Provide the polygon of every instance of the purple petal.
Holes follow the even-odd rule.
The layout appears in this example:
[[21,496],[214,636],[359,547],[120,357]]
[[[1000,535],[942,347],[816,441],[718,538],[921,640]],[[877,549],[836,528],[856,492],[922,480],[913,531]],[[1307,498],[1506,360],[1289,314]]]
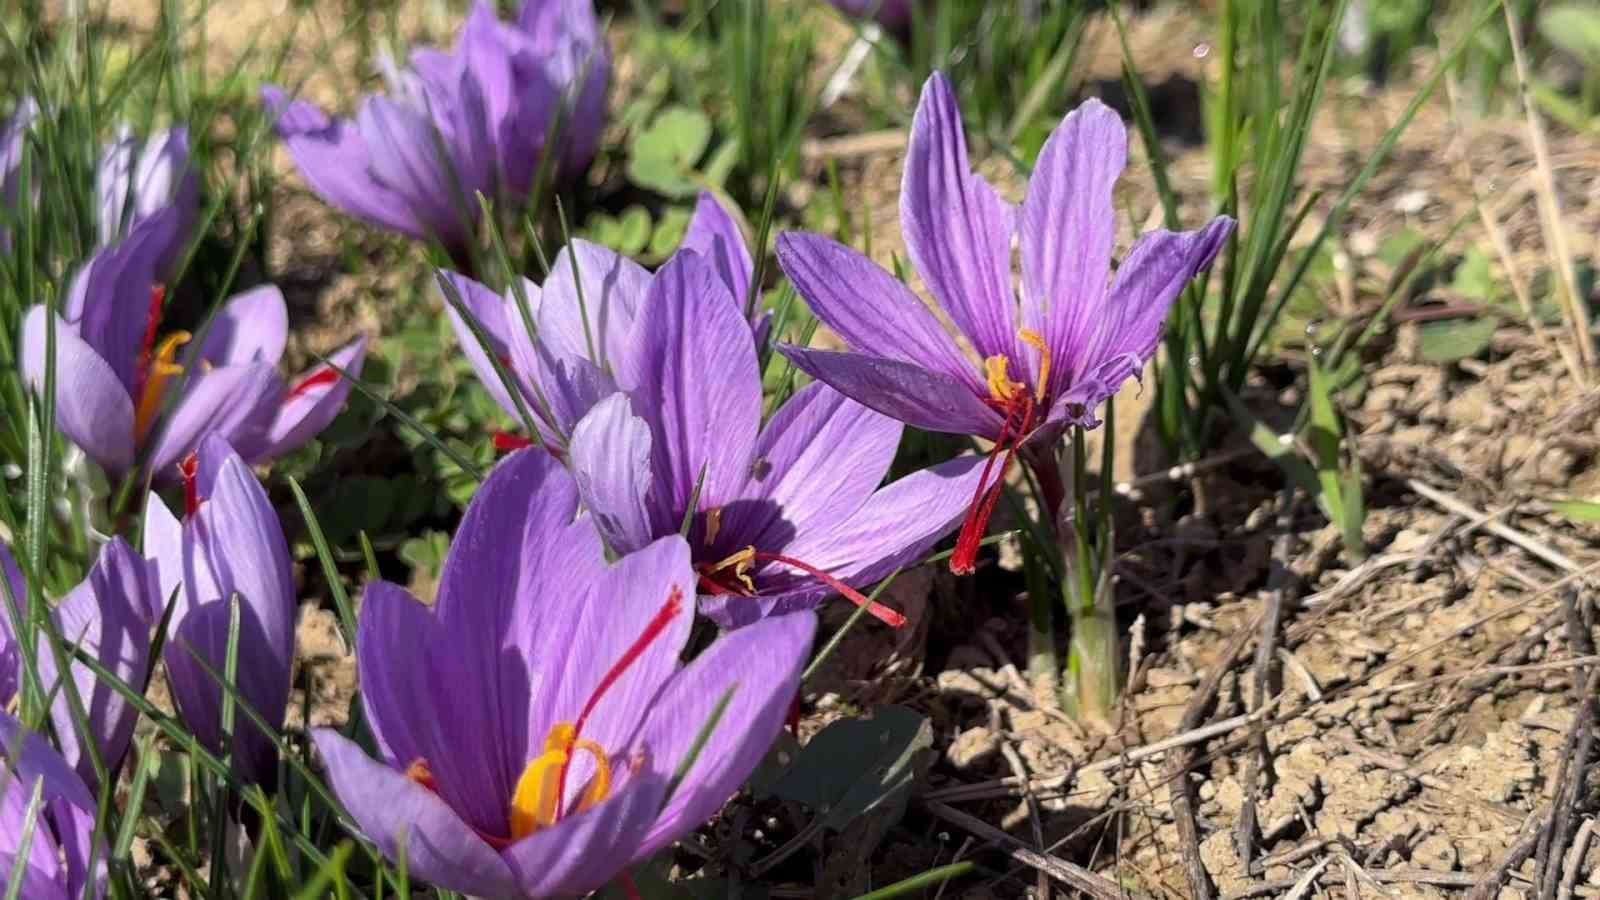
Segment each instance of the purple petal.
[[380,751],[390,765],[402,770],[417,760],[427,760],[444,786],[459,786],[468,774],[458,771],[452,751],[457,736],[442,733],[425,700],[436,695],[444,681],[429,653],[438,627],[431,610],[398,585],[376,580],[365,587],[359,617],[357,642],[359,675],[363,703]]
[[[473,280],[453,272],[445,272],[441,275],[448,280],[462,306],[488,340],[488,346],[482,346],[455,305],[445,298],[445,309],[463,352],[481,384],[512,421],[519,421],[519,410],[491,361],[491,356],[500,359],[513,375],[518,374],[513,367],[510,348],[512,321],[508,314],[516,315],[516,311],[508,308],[506,298]],[[515,327],[520,328],[522,324],[518,318]]]
[[743,234],[734,218],[710,191],[699,194],[695,211],[689,222],[681,247],[700,254],[712,265],[738,303],[745,304],[754,270],[754,264]]
[[752,773],[775,739],[799,687],[799,679],[817,625],[814,614],[802,613],[769,619],[721,637],[674,678],[656,701],[653,712],[641,735],[642,742],[651,749],[657,771],[675,774],[726,694],[733,691],[727,707],[633,859],[641,861],[705,822],[720,809]]
[[177,261],[198,213],[198,176],[191,166],[187,130],[180,127],[168,132],[152,134],[147,141],[125,134],[102,155],[97,174],[96,189],[100,206],[100,239],[102,244],[111,244],[120,238],[125,230],[169,207],[176,212],[176,227],[158,254],[157,273],[165,275]]
[[441,134],[439,126],[422,111],[386,97],[370,95],[363,103],[355,120],[369,151],[371,176],[403,200],[426,231],[426,237],[433,238],[448,247],[461,247],[470,243],[476,203],[469,192],[481,186],[474,178],[474,172],[458,170],[455,162],[440,153],[447,136]]
[[[79,897],[89,876],[88,862],[94,843],[96,805],[90,792],[72,769],[43,738],[24,729],[19,721],[5,713],[0,713],[0,752],[4,753],[15,776],[15,783],[31,793],[35,782],[42,782],[42,795],[48,815],[49,830],[44,840],[35,839],[35,845],[50,849],[50,835],[59,844],[68,869],[66,884],[68,897]],[[104,891],[106,848],[101,844],[93,854],[98,860],[94,877],[97,884],[95,895],[100,897]]]
[[262,461],[280,456],[299,448],[319,434],[335,420],[344,407],[352,387],[351,379],[358,379],[363,369],[367,338],[362,335],[327,358],[336,369],[324,364],[319,364],[300,376],[288,390],[269,427],[266,448],[252,456],[252,460]]
[[[1080,359],[1090,335],[1105,312],[1105,297],[1115,236],[1113,189],[1127,161],[1127,135],[1119,115],[1092,97],[1064,118],[1045,143],[1032,176],[1022,210],[1020,242],[1024,282],[1023,314],[1027,327],[1040,334],[1057,361]],[[1058,365],[1051,377],[1050,396],[1058,394],[1072,374],[1068,365]]]
[[[232,606],[228,600],[219,600],[195,606],[175,628],[164,654],[172,696],[186,726],[213,752],[222,753],[224,693],[220,682],[225,676]],[[239,698],[275,729],[282,726],[288,691],[288,671],[275,668],[253,650],[266,640],[266,631],[249,604],[240,603],[235,688]],[[231,747],[234,771],[248,784],[272,783],[277,753],[272,742],[240,706],[235,706]]]
[[896,278],[868,258],[847,247],[821,235],[788,232],[778,238],[777,260],[818,318],[841,337],[852,350],[916,365],[950,376],[969,386],[970,393],[984,390],[976,363],[968,359],[925,304]]
[[761,377],[750,329],[732,295],[702,258],[690,251],[679,251],[655,276],[636,324],[630,353],[618,365],[618,382],[629,392],[636,413],[651,424],[653,481],[651,505],[655,533],[675,533],[703,471],[706,479],[699,499],[701,510],[719,506],[737,497],[752,460],[762,409]]
[[313,730],[313,738],[324,760],[333,789],[361,831],[392,862],[399,862],[402,842],[409,871],[413,877],[447,889],[485,897],[516,897],[516,885],[510,870],[498,854],[471,830],[439,797],[397,771],[368,758],[357,745],[328,728]]
[[148,612],[151,621],[159,621],[169,601],[174,605],[171,621],[179,623],[192,605],[220,597],[222,593],[204,548],[192,540],[185,540],[182,525],[155,491],[148,494],[143,523],[142,545],[145,556],[155,565],[158,591]]
[[[24,615],[28,600],[26,582],[8,546],[0,542],[0,576],[4,577],[10,592],[9,601],[16,606],[0,605],[0,707],[8,706],[17,695],[20,685],[21,668],[20,646],[17,640],[10,611],[14,608],[18,613]],[[8,600],[5,594],[0,594],[0,601]]]
[[775,552],[809,529],[831,527],[836,521],[849,518],[881,483],[895,457],[902,431],[901,424],[845,397],[826,385],[816,381],[797,392],[772,417],[760,435],[750,476],[740,500],[726,508],[720,530],[730,551],[748,545]]
[[221,436],[243,455],[255,459],[269,443],[269,430],[285,388],[274,365],[256,364],[221,367],[190,375],[183,387],[183,393],[152,433],[155,443],[148,463],[150,472],[158,483],[173,483],[179,478],[178,465],[188,454],[197,450],[205,438],[212,435]]
[[313,105],[303,101],[290,101],[282,90],[271,85],[262,87],[262,98],[270,114],[276,116],[275,128],[293,157],[298,169],[309,185],[322,199],[347,213],[382,227],[420,239],[429,238],[429,228],[417,218],[406,199],[375,179],[370,170],[371,154],[362,133],[348,120],[333,120]]
[[620,368],[620,360],[628,351],[628,338],[651,281],[651,275],[638,264],[608,248],[576,238],[557,254],[543,289],[537,317],[538,337],[558,359],[586,359],[604,368]]
[[161,309],[154,309],[152,292],[159,277],[160,257],[177,231],[177,211],[168,207],[139,222],[117,246],[99,250],[75,273],[62,300],[62,315],[85,341],[113,368],[127,393],[133,393],[139,377],[138,368],[152,314],[159,317]]
[[930,431],[991,437],[998,433],[1003,423],[1000,415],[985,403],[965,385],[948,375],[902,361],[856,353],[815,350],[780,344],[778,349],[801,370],[854,400],[909,425]]
[[972,172],[967,154],[961,116],[954,92],[943,74],[937,71],[925,82],[913,122],[902,184],[900,215],[909,257],[940,304],[983,357],[998,354],[1015,357],[1015,303],[1011,274],[1011,241],[1015,226],[1015,209],[1001,199],[983,179]]
[[[55,424],[65,435],[111,475],[119,475],[132,465],[135,455],[133,402],[112,368],[58,316],[55,329]],[[20,345],[20,365],[23,380],[35,391],[44,390],[47,345],[46,307],[37,306],[30,309],[23,324]]]
[[267,284],[236,295],[223,306],[212,320],[200,357],[214,366],[240,365],[257,362],[275,366],[282,356],[287,342],[288,321],[286,305],[281,292],[276,286]]
[[[566,446],[576,425],[600,399],[616,392],[617,388],[611,376],[583,356],[557,356],[542,339],[535,339],[526,328],[515,327],[510,330],[513,367],[539,389],[532,393],[532,409],[541,419],[541,431],[547,441],[558,448]],[[529,293],[530,304],[540,295]],[[540,313],[531,309],[537,319]]]
[[[85,580],[64,597],[55,612],[60,636],[66,647],[78,647],[123,682],[137,690],[144,687],[152,621],[147,617],[155,585],[151,565],[118,536],[105,547]],[[54,688],[58,678],[54,655],[47,647],[41,645],[38,667],[46,692],[57,691],[57,700],[52,704],[51,715],[64,758],[92,789],[97,783],[94,766],[84,738],[94,741],[105,764],[114,770],[126,752],[138,713],[119,692],[81,664],[71,664],[74,682],[86,714],[87,736],[77,733],[65,688]]]
[[587,811],[570,815],[550,827],[536,832],[503,851],[503,857],[513,870],[524,898],[583,896],[607,884],[638,856],[637,849],[646,835],[666,793],[669,778],[648,770],[628,776],[606,801]]
[[651,474],[651,437],[649,425],[632,414],[628,396],[617,393],[599,403],[582,419],[574,430],[568,453],[568,461],[584,504],[607,546],[615,553],[626,554],[647,546],[653,537],[647,501]]

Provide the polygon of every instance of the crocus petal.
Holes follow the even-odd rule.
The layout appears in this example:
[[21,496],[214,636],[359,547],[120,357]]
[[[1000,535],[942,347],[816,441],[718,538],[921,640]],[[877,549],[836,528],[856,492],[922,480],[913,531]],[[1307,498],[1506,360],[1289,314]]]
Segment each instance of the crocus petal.
[[218,312],[212,321],[200,357],[213,366],[239,365],[258,362],[275,366],[282,356],[287,343],[288,323],[287,309],[282,293],[276,286],[268,284],[235,295]]
[[160,257],[175,236],[178,223],[175,209],[162,209],[136,224],[118,245],[100,249],[75,272],[62,299],[61,314],[115,372],[128,394],[136,389],[142,352],[151,317],[152,287],[160,278]]
[[470,172],[457,170],[455,162],[444,157],[441,152],[445,137],[434,122],[422,111],[385,97],[372,95],[364,101],[355,119],[367,145],[372,177],[406,202],[412,213],[427,231],[426,235],[451,248],[465,246],[471,239],[472,200],[462,192],[477,187]]
[[651,281],[651,275],[638,264],[608,248],[576,238],[557,254],[542,290],[538,319],[539,338],[556,357],[586,359],[602,367],[617,368],[628,347],[626,342]]
[[[541,433],[554,447],[565,447],[578,422],[603,398],[616,392],[617,385],[611,376],[584,356],[565,356],[554,353],[542,337],[536,338],[524,327],[511,329],[511,354],[515,370],[526,375],[530,383],[539,387],[533,396],[532,410],[541,418]],[[530,304],[540,295],[529,293]]]
[[754,269],[754,264],[744,237],[736,221],[711,192],[702,192],[698,198],[695,211],[689,222],[681,247],[700,254],[711,264],[737,301],[743,304],[747,298]]
[[328,357],[329,361],[337,370],[321,363],[298,377],[288,390],[269,427],[266,448],[252,456],[252,460],[261,461],[283,455],[297,449],[315,437],[335,420],[344,407],[352,387],[351,379],[359,379],[363,368],[368,339],[362,335]]
[[291,101],[281,89],[269,85],[262,88],[262,98],[269,112],[276,117],[275,127],[305,180],[322,199],[347,213],[387,229],[421,239],[429,237],[428,227],[418,219],[405,199],[373,177],[370,170],[371,155],[365,139],[353,124],[344,120],[333,120],[313,105],[303,101]]
[[142,547],[145,555],[156,567],[157,593],[148,612],[151,622],[160,621],[169,602],[174,606],[170,621],[180,622],[191,605],[221,597],[221,591],[204,548],[184,539],[183,526],[155,491],[148,494],[143,521]]
[[953,338],[922,301],[897,279],[862,254],[821,235],[789,232],[779,237],[777,245],[778,262],[814,313],[853,350],[915,365],[951,376],[968,386],[969,392],[981,394],[985,390],[978,377],[978,364],[966,358]]
[[[21,665],[20,648],[13,626],[13,620],[9,610],[14,609],[20,614],[25,615],[27,601],[27,585],[13,556],[6,545],[0,543],[0,571],[10,592],[9,600],[15,607],[0,605],[0,707],[8,706],[17,695],[20,685]],[[0,593],[0,601],[7,601],[7,596]]]
[[[58,316],[55,321],[55,426],[111,475],[121,474],[131,466],[135,458],[133,402],[112,368]],[[35,392],[45,389],[48,314],[44,305],[29,309],[21,331],[20,364],[23,379]]]
[[257,363],[247,365],[222,367],[189,375],[181,396],[152,434],[158,435],[148,465],[157,483],[174,483],[179,477],[178,464],[184,457],[198,449],[203,439],[210,435],[222,436],[243,455],[255,459],[270,443],[269,430],[284,392],[282,381],[273,365]]
[[827,527],[852,515],[880,484],[894,459],[903,429],[900,423],[851,400],[825,384],[816,381],[797,392],[772,417],[760,435],[750,476],[740,500],[725,508],[720,530],[730,551],[748,544],[770,550],[783,546],[812,527]]
[[605,802],[585,812],[573,814],[503,850],[503,857],[514,871],[523,897],[578,897],[602,887],[622,871],[625,865],[637,857],[636,849],[646,835],[666,793],[668,778],[647,770],[630,776]]
[[777,348],[801,370],[845,395],[887,416],[928,431],[991,437],[998,433],[1003,423],[1000,416],[962,383],[949,375],[897,360],[857,353],[816,350],[781,344]]
[[147,141],[124,133],[102,156],[97,172],[96,189],[100,207],[100,239],[102,244],[111,244],[120,238],[125,230],[169,207],[176,213],[176,228],[166,233],[166,238],[157,255],[157,274],[164,276],[170,271],[188,238],[198,211],[198,175],[191,166],[187,130],[180,127],[167,132],[152,134]]
[[[460,345],[479,382],[507,415],[515,421],[519,420],[519,410],[492,362],[491,357],[500,359],[507,370],[513,369],[510,347],[512,322],[509,317],[505,298],[474,280],[453,272],[444,272],[440,275],[448,282],[461,306],[488,340],[488,346],[483,346],[450,297],[444,297],[445,309]],[[519,319],[515,327],[522,327]]]
[[627,395],[617,393],[602,401],[583,418],[574,430],[568,453],[569,464],[584,503],[607,546],[619,554],[630,553],[649,544],[653,536],[647,501],[651,475],[651,433],[645,421],[633,415]]
[[720,719],[632,859],[641,861],[705,822],[722,807],[752,773],[777,735],[799,686],[799,678],[815,633],[816,619],[810,612],[767,619],[740,631],[724,634],[671,681],[658,699],[641,735],[658,771],[672,775],[684,761],[724,697],[732,692]]
[[[125,684],[137,690],[144,686],[152,623],[148,616],[154,585],[152,566],[118,536],[106,545],[84,581],[72,590],[55,609],[58,629],[65,646],[79,648]],[[120,693],[82,664],[71,663],[73,679],[84,709],[89,734],[78,734],[65,688],[55,687],[58,677],[53,652],[41,646],[38,667],[46,693],[57,692],[50,712],[63,756],[89,787],[98,783],[86,740],[95,742],[104,763],[113,770],[120,762],[131,740],[137,712]]]
[[[80,896],[86,881],[90,878],[88,862],[94,842],[96,807],[93,797],[74,771],[43,738],[24,729],[19,721],[9,714],[0,712],[0,753],[4,754],[18,783],[31,791],[36,781],[42,783],[42,793],[49,816],[50,833],[60,846],[68,868],[67,888],[69,897]],[[94,855],[99,859],[93,877],[97,884],[96,896],[102,896],[104,888],[106,848],[102,845]]]
[[[449,785],[459,780],[453,765],[455,736],[442,733],[426,699],[440,693],[439,688],[448,685],[445,672],[436,672],[429,649],[438,628],[431,610],[398,585],[376,580],[364,588],[358,626],[357,655],[362,698],[378,747],[390,765],[403,769],[418,759],[438,760],[435,775]],[[400,655],[406,659],[403,664],[395,661]]]
[[936,72],[925,82],[913,121],[902,183],[900,214],[908,254],[939,303],[982,355],[1015,355],[1015,308],[1010,261],[1016,213],[969,165],[960,111],[952,88],[942,73]]
[[701,509],[717,507],[737,497],[751,462],[761,416],[762,390],[759,366],[748,324],[732,295],[698,254],[681,250],[657,272],[635,325],[631,351],[618,365],[618,383],[630,393],[635,411],[652,426],[652,518],[655,534],[676,533],[703,471],[705,480],[699,499]]
[[404,853],[411,876],[444,888],[486,898],[517,897],[516,883],[506,863],[441,799],[401,773],[366,756],[357,745],[328,728],[315,729],[312,736],[326,765],[332,787],[360,830],[391,861],[397,862]]
[[[1115,235],[1112,189],[1126,164],[1127,148],[1126,132],[1118,114],[1092,98],[1066,116],[1045,143],[1031,178],[1020,219],[1020,245],[1023,274],[1023,314],[1027,327],[1040,334],[1056,359],[1081,359],[1092,331],[1106,313],[1104,301]],[[1065,364],[1052,371],[1050,395],[1055,396],[1074,374]]]
[[[220,600],[194,606],[177,626],[164,653],[171,692],[183,721],[194,735],[213,752],[222,753],[224,688],[233,607],[230,601]],[[257,655],[257,649],[267,640],[267,633],[252,607],[240,601],[235,685],[238,701],[247,704],[275,729],[281,726],[288,694],[288,674]],[[240,707],[235,707],[231,748],[234,770],[246,784],[271,784],[275,776],[276,755],[273,743]]]

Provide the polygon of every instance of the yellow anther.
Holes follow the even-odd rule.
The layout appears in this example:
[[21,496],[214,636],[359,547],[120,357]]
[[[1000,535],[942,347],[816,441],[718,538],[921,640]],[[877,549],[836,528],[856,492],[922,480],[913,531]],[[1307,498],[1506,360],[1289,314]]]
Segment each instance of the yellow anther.
[[168,382],[174,377],[183,374],[183,367],[175,362],[178,348],[192,340],[190,332],[180,331],[171,334],[158,345],[149,365],[136,409],[135,428],[136,441],[143,443],[161,408]]
[[720,531],[724,508],[720,507],[714,507],[706,513],[706,531],[704,539],[705,546],[709,547],[713,545]]
[[712,566],[706,574],[714,574],[728,569],[732,570],[733,574],[743,585],[748,592],[753,595],[756,591],[753,581],[749,574],[754,562],[755,550],[754,546],[748,546],[743,549],[734,553]]
[[588,752],[594,760],[596,769],[579,801],[578,812],[587,811],[605,800],[610,796],[612,779],[610,759],[602,747],[594,741],[576,738],[575,727],[570,723],[558,723],[552,727],[545,740],[544,752],[529,763],[520,777],[514,791],[509,819],[511,839],[515,841],[555,824],[561,814],[561,791],[564,771],[569,767],[574,751]]
[[1051,361],[1049,350],[1043,338],[1038,332],[1026,328],[1019,330],[1018,335],[1023,342],[1039,351],[1040,357],[1039,377],[1035,397],[1037,403],[1043,403],[1045,393],[1049,380]]
[[1013,401],[1018,392],[1023,389],[1023,385],[1011,380],[1009,376],[1009,360],[1003,355],[998,354],[985,358],[984,365],[987,384],[992,398],[998,403],[1005,404]]

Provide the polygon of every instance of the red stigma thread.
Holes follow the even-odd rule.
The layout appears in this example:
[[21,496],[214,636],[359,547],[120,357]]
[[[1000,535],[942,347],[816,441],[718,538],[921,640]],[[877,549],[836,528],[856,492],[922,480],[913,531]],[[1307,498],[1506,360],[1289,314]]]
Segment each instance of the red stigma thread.
[[502,453],[509,453],[532,446],[534,442],[529,438],[518,435],[506,431],[498,430],[492,433],[493,446],[496,451]]
[[143,395],[144,388],[154,356],[154,350],[163,314],[165,286],[161,284],[152,284],[145,328],[141,343],[135,375],[135,382],[132,396],[136,399]]
[[858,591],[823,570],[796,559],[778,554],[755,551],[754,558],[758,561],[771,561],[780,563],[802,571],[816,578],[857,606],[862,607],[871,615],[893,628],[902,628],[907,622],[906,617],[900,613],[867,597]]
[[630,871],[624,870],[619,879],[621,887],[627,899],[628,900],[643,900],[642,896],[636,883]]
[[179,469],[183,480],[185,492],[185,517],[193,516],[198,510],[204,498],[199,495],[198,482],[198,475],[199,461],[195,452],[190,452],[179,464]]
[[[684,597],[680,588],[674,584],[666,601],[647,624],[638,638],[609,669],[586,702],[575,723],[572,736],[574,745],[582,732],[587,720],[602,698],[642,656],[645,650],[666,632],[668,626],[683,611]],[[571,757],[561,768],[557,789],[558,811],[565,795],[566,779]]]
[[[1020,398],[1005,406],[1006,419],[987,460],[972,502],[959,534],[955,551],[950,560],[950,570],[956,575],[967,575],[975,571],[977,554],[991,517],[997,505],[1006,472],[1018,448],[1030,434],[1033,428],[1036,409],[1034,394],[1025,392]],[[1001,464],[995,466],[997,458]]]
[[290,399],[301,397],[317,388],[328,386],[339,382],[340,374],[332,368],[325,366],[312,373],[293,386],[288,395]]

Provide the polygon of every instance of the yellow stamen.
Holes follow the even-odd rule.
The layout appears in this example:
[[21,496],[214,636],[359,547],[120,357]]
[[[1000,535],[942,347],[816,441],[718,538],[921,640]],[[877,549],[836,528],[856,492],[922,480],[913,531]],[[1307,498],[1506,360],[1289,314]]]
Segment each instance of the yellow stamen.
[[741,581],[747,591],[754,595],[756,590],[749,573],[754,561],[755,551],[754,546],[747,546],[710,567],[704,574],[711,575],[731,568],[735,577]]
[[175,363],[178,348],[191,341],[191,333],[184,331],[177,331],[165,338],[157,348],[150,363],[136,408],[135,431],[136,441],[143,443],[161,408],[168,382],[174,377],[183,374],[183,367]]
[[511,839],[515,841],[555,824],[561,813],[560,793],[563,770],[568,766],[574,751],[585,751],[594,758],[596,770],[580,799],[578,812],[586,811],[607,799],[611,791],[611,770],[610,759],[601,746],[592,740],[576,739],[575,727],[570,723],[557,723],[547,735],[544,752],[530,762],[520,777],[514,791],[509,819]]
[[1042,404],[1049,379],[1051,360],[1048,348],[1042,336],[1037,332],[1030,329],[1019,329],[1018,336],[1023,342],[1039,351],[1040,355],[1040,362],[1039,375],[1035,398],[1036,402]]
[[708,548],[713,545],[720,531],[723,513],[723,507],[715,507],[707,512],[706,521],[706,531],[704,543]]
[[984,365],[987,383],[992,399],[1001,404],[1010,403],[1016,396],[1017,392],[1023,389],[1023,385],[1011,380],[1008,373],[1009,361],[1004,355],[997,354],[984,359]]

